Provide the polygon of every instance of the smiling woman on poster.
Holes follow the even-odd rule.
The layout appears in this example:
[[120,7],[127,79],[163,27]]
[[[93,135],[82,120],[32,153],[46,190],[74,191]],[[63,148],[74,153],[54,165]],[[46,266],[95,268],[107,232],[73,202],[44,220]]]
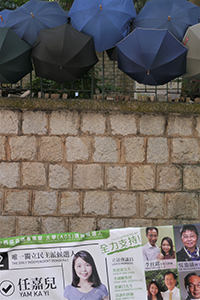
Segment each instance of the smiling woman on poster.
[[83,250],[76,253],[73,258],[72,265],[72,284],[66,287],[64,293],[64,299],[71,300],[109,300],[108,291],[104,284],[101,283],[94,261],[91,255],[86,251]]

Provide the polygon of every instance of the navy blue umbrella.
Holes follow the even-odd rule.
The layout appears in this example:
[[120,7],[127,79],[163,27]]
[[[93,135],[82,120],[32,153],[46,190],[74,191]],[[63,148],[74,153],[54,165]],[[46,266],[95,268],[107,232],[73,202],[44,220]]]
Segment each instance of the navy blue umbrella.
[[198,23],[200,20],[200,7],[186,0],[151,0],[146,2],[146,3],[135,19],[134,24],[135,27],[145,28],[168,29],[175,37],[181,41],[188,27]]
[[66,23],[67,19],[67,14],[60,6],[57,2],[42,1],[34,0],[30,0],[30,1],[21,6],[11,13],[9,15],[4,23],[4,27],[9,27],[21,38],[33,47],[33,45],[41,29],[51,28],[62,25],[62,24]]
[[0,14],[0,27],[3,27],[3,25],[8,16],[11,11],[12,13],[12,10],[6,9],[5,9],[1,11]]
[[186,72],[186,64],[187,48],[180,42],[166,29],[147,29],[137,28],[120,42],[117,44],[118,66],[122,71],[138,82],[149,85],[161,85],[166,83],[175,78],[180,76]]
[[100,52],[108,49],[113,47],[122,39],[128,34],[129,26],[130,21],[136,16],[135,8],[132,0],[75,0],[67,16],[71,19],[71,23],[73,27],[82,32],[93,37],[94,41],[95,49]]

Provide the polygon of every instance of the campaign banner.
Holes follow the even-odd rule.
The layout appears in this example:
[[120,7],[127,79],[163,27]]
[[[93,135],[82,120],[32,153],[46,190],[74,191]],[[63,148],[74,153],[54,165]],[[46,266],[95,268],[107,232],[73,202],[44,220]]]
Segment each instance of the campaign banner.
[[200,224],[186,224],[174,226],[143,227],[137,228],[133,227],[89,232],[85,234],[75,232],[69,233],[48,234],[5,238],[0,239],[0,299],[17,300],[21,299],[72,300],[150,300],[154,299],[165,300],[200,299],[200,258],[198,237],[200,228]]

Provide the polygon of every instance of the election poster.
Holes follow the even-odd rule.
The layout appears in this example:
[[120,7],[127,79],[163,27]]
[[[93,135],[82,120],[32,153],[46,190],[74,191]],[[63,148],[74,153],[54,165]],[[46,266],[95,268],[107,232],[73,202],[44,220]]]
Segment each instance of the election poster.
[[150,300],[154,299],[165,300],[200,299],[200,258],[198,237],[200,228],[200,224],[184,224],[186,225],[149,227],[133,227],[89,232],[85,234],[77,232],[26,236],[4,238],[0,239],[0,300],[36,299],[57,300],[63,299],[72,300],[134,300]]

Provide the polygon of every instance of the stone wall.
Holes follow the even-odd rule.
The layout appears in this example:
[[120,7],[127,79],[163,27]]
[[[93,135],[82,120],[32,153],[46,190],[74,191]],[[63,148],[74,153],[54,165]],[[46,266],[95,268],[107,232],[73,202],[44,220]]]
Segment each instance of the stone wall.
[[[191,222],[199,222],[200,167],[199,162],[200,122],[199,107],[195,106],[199,113],[189,113],[191,106],[178,106],[172,103],[168,104],[168,110],[164,114],[158,106],[163,104],[155,104],[151,112],[146,113],[148,103],[136,108],[134,103],[126,104],[127,110],[117,104],[111,110],[107,108],[108,102],[103,102],[104,109],[100,109],[101,103],[95,108],[94,101],[87,101],[85,107],[81,101],[75,100],[69,103],[80,109],[67,109],[60,103],[54,102],[63,109],[54,109],[51,103],[44,109],[36,108],[39,105],[31,100],[20,100],[7,108],[10,100],[6,99],[0,110],[0,237],[71,231],[86,232],[91,230],[133,226],[161,225],[176,224]],[[176,107],[176,111],[183,109],[185,113],[168,113]],[[29,109],[34,104],[36,109]]]

